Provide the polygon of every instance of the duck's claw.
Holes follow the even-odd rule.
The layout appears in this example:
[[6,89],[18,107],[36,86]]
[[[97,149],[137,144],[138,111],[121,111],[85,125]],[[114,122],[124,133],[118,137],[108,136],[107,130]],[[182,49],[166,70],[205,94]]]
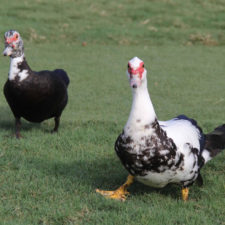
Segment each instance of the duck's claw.
[[127,197],[128,194],[129,196],[129,192],[122,187],[124,186],[121,186],[121,187],[117,189],[114,191],[106,191],[98,189],[96,189],[96,193],[97,192],[106,197],[107,198],[114,199],[118,200],[125,201]]
[[107,198],[114,199],[118,200],[125,201],[127,197],[128,194],[129,196],[129,191],[128,193],[127,189],[133,182],[134,181],[134,177],[131,175],[129,175],[126,182],[120,187],[114,191],[106,191],[98,189],[96,189],[96,193],[97,192],[106,197]]

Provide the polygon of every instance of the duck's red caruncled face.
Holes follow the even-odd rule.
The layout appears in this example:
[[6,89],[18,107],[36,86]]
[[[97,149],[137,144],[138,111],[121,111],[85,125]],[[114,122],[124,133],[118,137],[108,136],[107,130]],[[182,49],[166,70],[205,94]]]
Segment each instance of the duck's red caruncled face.
[[130,62],[128,64],[128,71],[130,75],[130,76],[137,75],[138,75],[141,80],[142,76],[142,75],[144,71],[144,62],[140,62],[139,67],[135,69],[133,68]]
[[13,36],[9,37],[5,37],[5,42],[8,44],[14,43],[13,42],[18,40],[18,35],[16,32]]

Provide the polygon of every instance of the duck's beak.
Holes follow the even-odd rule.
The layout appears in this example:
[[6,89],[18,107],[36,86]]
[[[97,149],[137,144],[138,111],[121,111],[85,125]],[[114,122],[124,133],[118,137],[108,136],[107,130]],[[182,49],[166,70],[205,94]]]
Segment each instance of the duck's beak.
[[10,56],[11,55],[13,50],[12,47],[8,46],[4,49],[4,50],[2,54],[5,56]]
[[133,75],[131,74],[129,82],[130,82],[130,86],[135,89],[141,85],[141,81],[138,75]]

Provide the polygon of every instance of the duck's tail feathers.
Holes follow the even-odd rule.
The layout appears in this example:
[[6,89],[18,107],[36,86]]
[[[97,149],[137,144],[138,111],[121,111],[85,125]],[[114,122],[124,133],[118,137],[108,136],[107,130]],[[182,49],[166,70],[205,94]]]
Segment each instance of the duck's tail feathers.
[[214,157],[220,152],[224,149],[225,149],[225,124],[224,124],[216,128],[215,129],[215,130],[210,133],[206,134],[205,137],[205,144],[204,149],[202,152],[202,157],[204,158],[205,162],[205,163],[210,160]]
[[65,83],[67,87],[68,86],[70,82],[69,78],[66,72],[67,71],[65,71],[62,69],[57,69],[54,71],[56,75],[57,74]]

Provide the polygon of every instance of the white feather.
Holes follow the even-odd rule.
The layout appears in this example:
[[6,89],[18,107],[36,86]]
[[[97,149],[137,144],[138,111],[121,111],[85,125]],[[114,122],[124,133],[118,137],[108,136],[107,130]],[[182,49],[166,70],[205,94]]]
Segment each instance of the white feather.
[[204,149],[202,153],[203,158],[205,159],[205,163],[212,159],[211,155],[210,157],[210,152],[209,151]]
[[28,70],[24,70],[20,72],[19,68],[18,67],[19,63],[22,63],[24,59],[24,55],[22,55],[22,56],[14,58],[11,58],[10,65],[9,76],[9,80],[15,80],[16,76],[19,76],[19,81],[21,81],[27,78],[29,74],[28,75]]

